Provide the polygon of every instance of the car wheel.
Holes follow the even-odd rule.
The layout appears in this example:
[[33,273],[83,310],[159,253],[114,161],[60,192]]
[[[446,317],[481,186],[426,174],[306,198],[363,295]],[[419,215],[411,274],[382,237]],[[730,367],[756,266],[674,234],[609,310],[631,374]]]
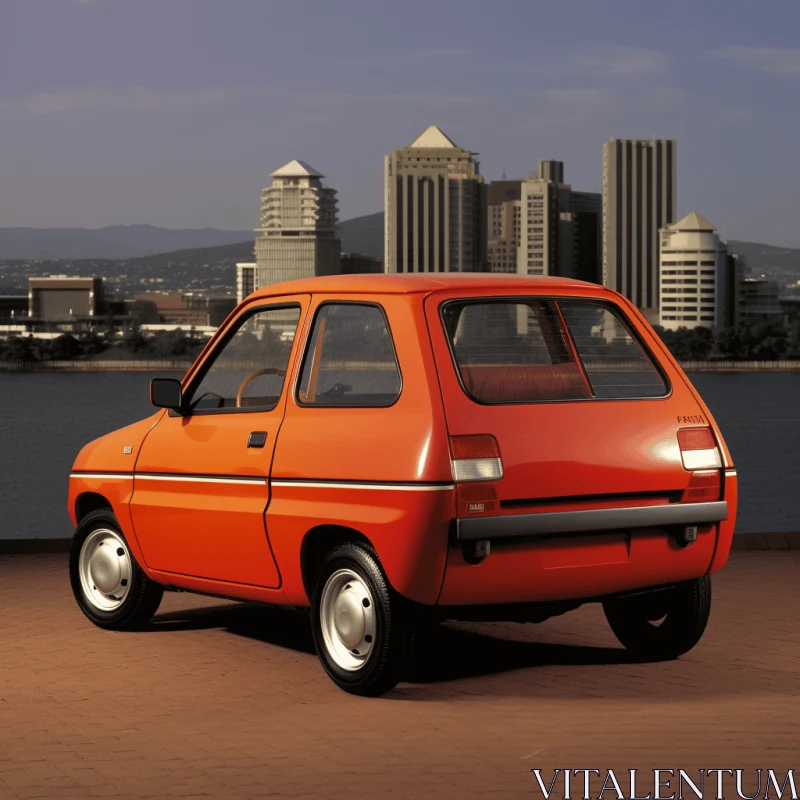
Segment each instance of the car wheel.
[[663,660],[675,658],[691,650],[700,640],[704,632],[709,618],[711,602],[711,584],[709,575],[681,583],[670,589],[648,595],[607,601],[603,603],[604,612],[612,630],[618,639],[628,650],[644,658]]
[[380,696],[395,687],[410,659],[413,642],[413,631],[403,599],[392,590],[384,575],[375,551],[370,546],[357,542],[349,542],[336,547],[326,557],[318,573],[313,593],[312,626],[314,641],[321,663],[329,676],[343,691],[364,696]]
[[163,588],[149,579],[134,559],[111,509],[102,509],[90,513],[80,520],[71,545],[69,564],[70,577],[73,593],[80,608],[91,621],[101,628],[117,630],[138,628],[148,622],[157,611],[163,595]]

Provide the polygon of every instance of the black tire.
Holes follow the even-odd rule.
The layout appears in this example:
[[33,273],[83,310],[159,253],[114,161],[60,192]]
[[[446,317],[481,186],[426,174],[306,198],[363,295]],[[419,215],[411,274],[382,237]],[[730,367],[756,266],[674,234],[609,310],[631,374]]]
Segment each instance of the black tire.
[[[414,630],[406,603],[389,585],[373,547],[359,542],[347,542],[336,547],[327,554],[316,577],[312,602],[312,629],[315,646],[323,668],[338,687],[351,694],[374,697],[382,695],[396,686],[410,661],[414,640]],[[323,597],[326,587],[343,571],[352,572],[369,592],[374,612],[374,633],[368,653],[361,665],[344,668],[337,661],[335,650],[326,639],[322,615]],[[328,624],[328,636],[331,637],[331,626]]]
[[642,658],[653,660],[667,660],[676,658],[690,651],[701,639],[709,619],[711,604],[711,583],[709,575],[692,580],[683,582],[668,590],[647,595],[607,601],[603,603],[604,612],[611,628],[618,639],[629,651]]
[[[79,607],[86,617],[99,627],[112,630],[133,630],[143,627],[156,613],[163,595],[163,588],[148,578],[131,554],[112,509],[99,509],[88,514],[80,520],[72,541],[69,559],[69,568],[72,590]],[[128,551],[130,578],[125,578],[127,593],[119,606],[110,610],[104,610],[96,604],[83,586],[80,573],[81,552],[88,538],[102,531],[110,531],[121,539]]]

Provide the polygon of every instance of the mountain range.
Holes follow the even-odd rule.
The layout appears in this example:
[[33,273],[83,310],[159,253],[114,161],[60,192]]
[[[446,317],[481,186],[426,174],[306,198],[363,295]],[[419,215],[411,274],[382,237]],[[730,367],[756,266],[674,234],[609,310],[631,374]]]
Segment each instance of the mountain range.
[[[116,225],[97,229],[75,228],[30,228],[24,227],[0,228],[0,260],[27,260],[132,259],[169,252],[232,245],[254,240],[253,230],[224,230],[212,228],[190,229],[169,229],[148,225]],[[383,214],[379,213],[341,223],[338,227],[341,236],[348,240],[351,229],[357,230],[356,239],[367,238],[370,252],[364,254],[382,257],[383,247]]]
[[[254,231],[223,230],[210,228],[174,230],[145,225],[109,227],[95,230],[72,228],[54,229],[0,228],[0,293],[24,290],[28,277],[62,272],[103,275],[123,291],[141,291],[141,282],[158,284],[157,288],[174,290],[191,288],[201,291],[217,291],[235,286],[235,262],[253,260]],[[729,239],[729,249],[743,256],[749,276],[763,275],[778,282],[783,293],[791,286],[800,290],[800,250]],[[383,212],[379,212],[342,222],[336,227],[344,251],[383,259],[384,245]]]

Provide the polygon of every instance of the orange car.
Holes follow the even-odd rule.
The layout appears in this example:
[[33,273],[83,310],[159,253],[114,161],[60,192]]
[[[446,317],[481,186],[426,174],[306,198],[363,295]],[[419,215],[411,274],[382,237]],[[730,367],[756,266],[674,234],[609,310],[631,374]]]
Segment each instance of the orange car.
[[355,694],[376,695],[391,689],[404,673],[420,625],[443,619],[540,621],[592,601],[601,602],[614,633],[626,647],[647,658],[674,658],[694,647],[703,633],[710,611],[710,575],[725,565],[731,545],[737,502],[737,474],[719,430],[699,395],[641,314],[622,296],[601,286],[571,280],[472,273],[319,277],[278,284],[250,295],[218,330],[183,380],[153,379],[150,399],[160,410],[154,416],[94,441],[81,450],[70,476],[69,511],[77,527],[70,557],[71,586],[82,611],[100,627],[118,629],[143,625],[156,612],[164,590],[179,590],[309,609],[319,659],[338,687]]

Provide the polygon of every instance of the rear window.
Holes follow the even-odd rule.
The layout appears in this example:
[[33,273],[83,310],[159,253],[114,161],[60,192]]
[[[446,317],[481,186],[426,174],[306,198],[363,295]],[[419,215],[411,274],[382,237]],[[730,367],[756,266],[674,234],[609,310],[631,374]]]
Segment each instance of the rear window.
[[516,299],[512,300],[450,302],[443,307],[442,313],[445,329],[463,386],[472,398],[483,403],[504,403],[588,399],[625,399],[663,397],[669,392],[666,382],[618,309],[607,303],[582,300]]

